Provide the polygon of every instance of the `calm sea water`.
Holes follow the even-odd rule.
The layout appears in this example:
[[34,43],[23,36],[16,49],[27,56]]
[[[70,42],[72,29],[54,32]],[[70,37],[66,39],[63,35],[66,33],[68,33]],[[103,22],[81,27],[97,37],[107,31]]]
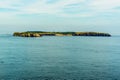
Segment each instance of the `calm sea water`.
[[120,37],[49,37],[33,38],[14,37],[10,35],[0,35],[0,80],[51,80],[120,80]]

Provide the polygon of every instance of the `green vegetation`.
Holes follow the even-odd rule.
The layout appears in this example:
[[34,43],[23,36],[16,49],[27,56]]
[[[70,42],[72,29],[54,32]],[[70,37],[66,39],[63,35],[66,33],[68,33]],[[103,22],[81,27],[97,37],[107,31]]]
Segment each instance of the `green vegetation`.
[[92,32],[51,32],[37,31],[29,31],[25,32],[16,32],[12,35],[14,36],[27,37],[35,37],[48,36],[103,36],[108,37],[112,36],[108,33]]

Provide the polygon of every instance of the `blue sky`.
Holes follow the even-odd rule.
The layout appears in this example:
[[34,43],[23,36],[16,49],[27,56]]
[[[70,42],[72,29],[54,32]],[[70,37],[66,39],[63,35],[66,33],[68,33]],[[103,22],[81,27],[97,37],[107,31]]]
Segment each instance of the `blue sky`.
[[107,32],[113,34],[119,34],[120,36],[120,0],[0,0],[0,24],[1,30],[0,28],[0,33],[12,33],[16,31],[27,31],[31,30],[46,31],[90,31]]

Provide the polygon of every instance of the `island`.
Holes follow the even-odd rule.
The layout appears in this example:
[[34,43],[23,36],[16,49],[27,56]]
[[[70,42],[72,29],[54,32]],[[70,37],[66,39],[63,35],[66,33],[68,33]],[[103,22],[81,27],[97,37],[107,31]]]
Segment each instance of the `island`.
[[24,37],[36,37],[49,36],[98,36],[104,37],[108,37],[112,36],[108,33],[94,32],[52,32],[38,31],[27,31],[25,32],[15,32],[14,31],[13,36]]

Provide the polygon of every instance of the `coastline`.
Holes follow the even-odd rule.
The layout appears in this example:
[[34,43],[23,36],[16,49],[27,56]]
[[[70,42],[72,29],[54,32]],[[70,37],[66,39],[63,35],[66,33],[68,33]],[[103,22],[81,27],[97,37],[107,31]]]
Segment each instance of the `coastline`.
[[49,36],[99,36],[97,37],[101,36],[106,37],[110,37],[112,36],[108,33],[94,32],[51,32],[37,31],[28,31],[26,32],[15,32],[14,31],[13,36],[24,37],[36,37]]

